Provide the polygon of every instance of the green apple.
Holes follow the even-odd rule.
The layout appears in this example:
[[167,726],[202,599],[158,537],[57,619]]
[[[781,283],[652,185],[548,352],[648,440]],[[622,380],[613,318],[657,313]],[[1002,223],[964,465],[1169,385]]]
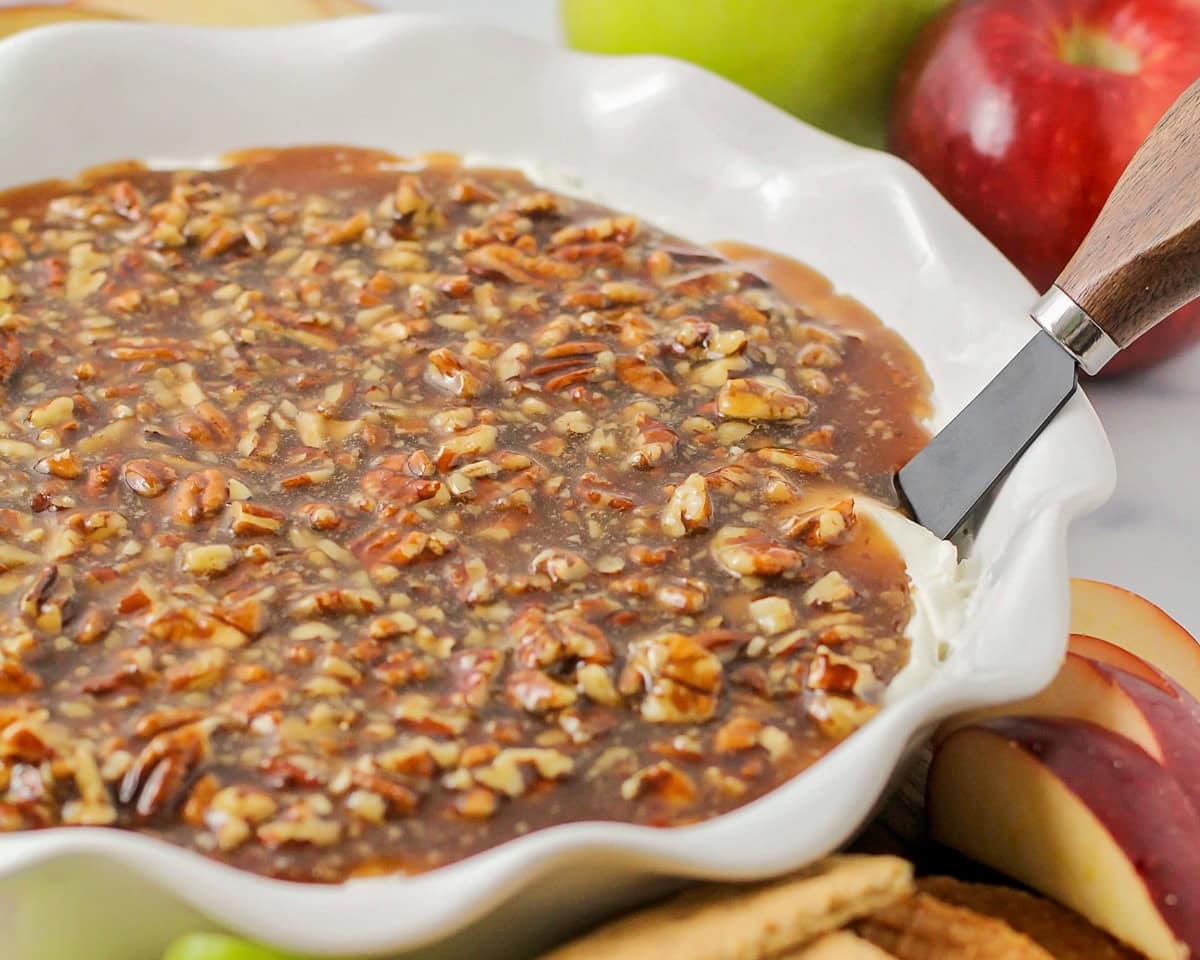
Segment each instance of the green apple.
[[195,933],[178,938],[165,951],[162,960],[303,960],[294,955],[281,952],[234,937],[215,933]]
[[906,51],[923,23],[950,0],[561,0],[566,39],[573,48],[597,53],[659,53],[695,62],[730,79],[805,120],[838,135],[871,146],[882,146],[893,85]]

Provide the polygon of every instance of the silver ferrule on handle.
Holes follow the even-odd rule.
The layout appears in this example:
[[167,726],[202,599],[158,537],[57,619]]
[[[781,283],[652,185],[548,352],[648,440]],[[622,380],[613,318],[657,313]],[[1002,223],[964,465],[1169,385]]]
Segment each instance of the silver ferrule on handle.
[[1059,287],[1055,285],[1037,301],[1031,312],[1032,318],[1076,359],[1081,367],[1089,374],[1095,374],[1118,353],[1120,348],[1083,308]]

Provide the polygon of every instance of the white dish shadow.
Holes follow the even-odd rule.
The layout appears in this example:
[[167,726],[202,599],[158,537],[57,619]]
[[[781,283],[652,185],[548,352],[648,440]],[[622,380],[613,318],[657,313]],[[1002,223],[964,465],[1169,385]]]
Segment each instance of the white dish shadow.
[[[814,131],[709,73],[660,58],[607,59],[572,54],[495,30],[435,19],[392,16],[266,30],[221,31],[118,24],[82,24],[38,30],[0,43],[0,121],[6,131],[0,185],[74,174],[86,166],[127,157],[204,157],[247,146],[342,142],[410,153],[439,148],[532,169],[694,240],[741,239],[809,262],[899,330],[922,357],[936,386],[935,427],[945,422],[1012,356],[1033,330],[1026,314],[1035,292],[920,176],[893,157],[856,148]],[[151,960],[174,933],[204,927],[229,929],[283,948],[330,956],[372,955],[420,948],[465,929],[463,937],[421,956],[521,956],[613,905],[636,898],[663,877],[752,878],[783,872],[828,852],[848,839],[870,813],[905,754],[937,720],[961,708],[1024,696],[1048,683],[1065,648],[1068,610],[1066,539],[1070,521],[1104,501],[1115,483],[1111,452],[1092,408],[1080,393],[1025,455],[1001,490],[973,549],[980,574],[954,654],[929,680],[800,777],[745,808],[701,825],[670,831],[615,824],[574,824],[538,832],[455,865],[416,877],[384,877],[316,888],[262,879],[137,835],[86,827],[0,837],[0,914],[5,960]]]

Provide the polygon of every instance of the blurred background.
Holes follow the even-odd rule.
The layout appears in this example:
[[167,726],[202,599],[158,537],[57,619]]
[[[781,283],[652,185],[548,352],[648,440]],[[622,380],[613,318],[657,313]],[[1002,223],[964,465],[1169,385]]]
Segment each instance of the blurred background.
[[[914,165],[1041,290],[1049,286],[1085,233],[1128,160],[1160,114],[1200,72],[1200,0],[371,0],[74,0],[51,7],[0,1],[0,34],[59,19],[104,16],[247,26],[382,10],[465,17],[582,50],[611,54],[659,53],[691,60],[723,75],[831,134],[877,149],[890,149]],[[1118,493],[1100,512],[1079,524],[1071,543],[1072,575],[1114,581],[1159,603],[1194,631],[1200,628],[1200,593],[1191,584],[1200,525],[1200,499],[1192,495],[1200,472],[1200,432],[1192,422],[1200,405],[1200,351],[1190,349],[1200,336],[1200,306],[1186,308],[1110,365],[1103,380],[1086,385],[1116,449],[1120,476]]]

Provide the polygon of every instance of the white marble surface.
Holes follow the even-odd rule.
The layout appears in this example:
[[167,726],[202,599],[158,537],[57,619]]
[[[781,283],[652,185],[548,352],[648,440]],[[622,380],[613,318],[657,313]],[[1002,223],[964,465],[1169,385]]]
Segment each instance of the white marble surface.
[[1193,633],[1200,633],[1200,484],[1200,349],[1194,349],[1158,367],[1128,379],[1087,385],[1086,392],[1098,410],[1115,451],[1118,469],[1118,486],[1115,496],[1100,511],[1079,524],[1070,542],[1073,574],[1117,583],[1155,601]]
[[[1193,633],[1200,633],[1200,488],[1200,348],[1146,373],[1116,381],[1088,384],[1085,391],[1097,407],[1116,453],[1120,481],[1114,498],[1097,513],[1076,525],[1071,542],[1072,574],[1114,582],[1158,603]],[[561,41],[556,0],[374,0],[379,6],[399,10],[459,15],[502,25],[544,40]]]

